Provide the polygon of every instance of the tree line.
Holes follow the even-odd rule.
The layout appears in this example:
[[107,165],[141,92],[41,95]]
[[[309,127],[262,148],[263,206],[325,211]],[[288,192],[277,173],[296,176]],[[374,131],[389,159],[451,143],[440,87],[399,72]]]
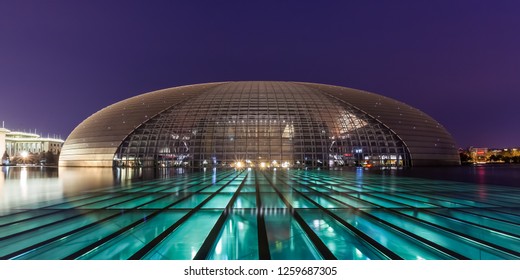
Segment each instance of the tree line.
[[50,151],[46,151],[48,152],[43,151],[39,153],[28,153],[27,157],[22,157],[21,155],[9,156],[6,150],[2,157],[2,164],[18,164],[41,165],[48,165],[52,166],[58,164],[59,157],[59,153],[55,154]]

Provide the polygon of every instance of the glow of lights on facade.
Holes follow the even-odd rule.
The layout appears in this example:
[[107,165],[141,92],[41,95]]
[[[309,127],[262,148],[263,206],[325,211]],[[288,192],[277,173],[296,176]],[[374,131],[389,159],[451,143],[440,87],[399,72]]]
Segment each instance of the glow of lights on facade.
[[316,84],[291,82],[226,82],[180,87],[153,92],[127,99],[103,109],[80,124],[68,138],[60,158],[60,166],[114,166],[137,167],[152,166],[167,167],[184,166],[197,168],[207,166],[231,166],[240,161],[246,167],[276,167],[282,165],[293,167],[325,167],[368,164],[378,166],[430,165],[434,164],[455,165],[460,163],[452,136],[434,120],[422,112],[398,101],[375,94],[341,87]]

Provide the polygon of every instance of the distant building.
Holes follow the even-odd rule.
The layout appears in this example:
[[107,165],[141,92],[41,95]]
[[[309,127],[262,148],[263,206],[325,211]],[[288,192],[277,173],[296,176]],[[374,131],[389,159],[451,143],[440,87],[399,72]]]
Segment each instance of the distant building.
[[2,158],[2,162],[0,162],[0,164],[3,164],[4,162],[3,156],[6,150],[6,136],[9,131],[10,133],[10,131],[4,128],[0,128],[0,158]]
[[23,152],[37,154],[50,151],[55,155],[60,154],[64,140],[58,138],[44,137],[37,134],[15,131],[11,131],[5,128],[0,128],[0,157],[4,155],[7,151],[7,155],[12,158],[21,155]]
[[485,163],[487,162],[487,158],[488,148],[473,148],[473,147],[469,149],[469,150],[471,157],[474,163]]

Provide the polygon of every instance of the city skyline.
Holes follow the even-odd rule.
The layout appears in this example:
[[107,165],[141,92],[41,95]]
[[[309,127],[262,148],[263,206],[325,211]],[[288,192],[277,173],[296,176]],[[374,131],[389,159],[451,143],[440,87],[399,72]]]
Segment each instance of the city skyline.
[[218,81],[237,81],[260,80],[312,82],[330,84],[369,91],[402,101],[423,111],[439,121],[454,137],[459,147],[476,146],[502,148],[519,146],[520,133],[517,129],[515,114],[519,101],[520,40],[516,30],[520,23],[520,4],[511,0],[498,3],[476,3],[469,1],[422,3],[407,1],[396,3],[354,3],[332,2],[317,6],[312,2],[299,1],[244,3],[239,1],[174,3],[170,1],[156,1],[152,3],[41,1],[6,1],[1,3],[0,32],[0,88],[2,103],[0,121],[5,121],[5,127],[14,130],[36,129],[44,134],[59,135],[64,139],[85,118],[114,102],[154,90],[184,85]]

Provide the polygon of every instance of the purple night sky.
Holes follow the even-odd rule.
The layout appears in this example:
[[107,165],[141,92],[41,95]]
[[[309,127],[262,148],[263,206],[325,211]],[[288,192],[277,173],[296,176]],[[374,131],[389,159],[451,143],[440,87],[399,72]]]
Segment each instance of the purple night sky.
[[5,121],[6,128],[60,135],[64,138],[85,118],[106,106],[129,97],[159,89],[189,84],[218,81],[261,80],[302,81],[338,85],[375,92],[407,103],[425,112],[443,124],[453,135],[459,146],[520,147],[520,130],[518,110],[520,98],[520,1],[328,1],[324,4],[318,1],[58,1],[1,0],[0,8],[0,121]]

